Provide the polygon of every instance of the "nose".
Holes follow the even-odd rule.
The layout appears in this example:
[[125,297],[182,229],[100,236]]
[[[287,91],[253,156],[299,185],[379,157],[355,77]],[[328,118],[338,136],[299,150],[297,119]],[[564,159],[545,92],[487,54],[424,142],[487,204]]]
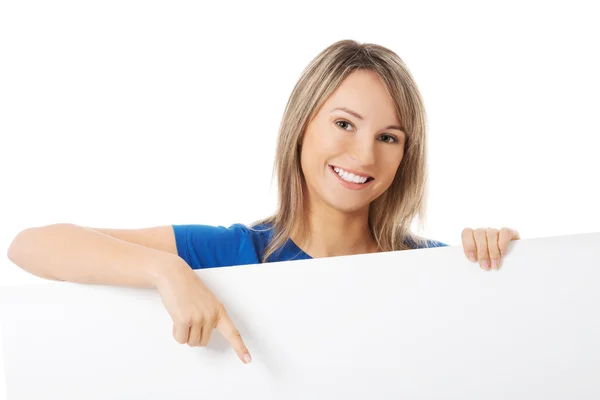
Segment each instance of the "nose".
[[349,150],[349,155],[351,158],[357,160],[358,165],[370,165],[374,164],[375,160],[375,152],[374,141],[369,139],[361,141],[357,136],[352,146]]

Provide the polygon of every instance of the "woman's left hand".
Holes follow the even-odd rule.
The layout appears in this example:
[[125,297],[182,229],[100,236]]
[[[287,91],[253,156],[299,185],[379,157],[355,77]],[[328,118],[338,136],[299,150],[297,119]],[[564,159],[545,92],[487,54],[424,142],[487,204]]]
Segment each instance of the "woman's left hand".
[[461,234],[464,252],[468,259],[473,262],[478,261],[482,269],[487,270],[494,269],[498,270],[500,266],[500,260],[506,253],[508,245],[511,240],[520,240],[519,233],[515,230],[505,227],[499,230],[492,228],[479,228],[474,230],[470,228],[465,228]]

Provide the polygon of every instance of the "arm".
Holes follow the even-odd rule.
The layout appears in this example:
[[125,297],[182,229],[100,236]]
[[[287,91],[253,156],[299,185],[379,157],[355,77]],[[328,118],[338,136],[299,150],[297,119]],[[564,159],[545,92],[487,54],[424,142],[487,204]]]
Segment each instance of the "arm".
[[72,224],[55,224],[49,226],[30,228],[19,233],[14,239],[8,250],[9,259],[24,270],[43,278],[65,281],[141,287],[156,287],[173,321],[173,336],[179,343],[194,346],[206,346],[210,338],[212,329],[217,328],[230,343],[242,361],[248,363],[251,359],[247,348],[239,332],[229,317],[224,307],[182,258],[178,257],[173,229],[170,225],[136,230],[93,229]]
[[[25,229],[16,236],[8,250],[8,258],[19,267],[37,276],[48,279],[84,283],[92,283],[141,287],[155,287],[169,269],[190,267],[178,256],[171,226],[150,228],[138,230],[103,230],[106,234],[90,228],[65,223]],[[131,240],[126,241],[117,237]]]

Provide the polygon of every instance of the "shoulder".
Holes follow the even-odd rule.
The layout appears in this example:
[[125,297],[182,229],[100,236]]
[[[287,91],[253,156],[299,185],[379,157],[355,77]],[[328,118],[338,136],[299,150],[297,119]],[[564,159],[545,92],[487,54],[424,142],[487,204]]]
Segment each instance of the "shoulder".
[[256,233],[242,223],[236,223],[226,227],[221,225],[217,226],[198,224],[172,225],[175,237],[178,254],[184,260],[194,269],[236,265],[239,257],[248,253],[243,249],[248,246],[254,247]]
[[405,239],[405,243],[412,249],[430,248],[439,247],[444,247],[448,246],[448,244],[438,241],[432,239],[417,237],[419,236],[413,236],[418,240],[415,240],[409,236]]
[[188,243],[196,244],[205,243],[221,243],[239,240],[245,233],[243,225],[239,224],[230,225],[229,227],[198,224],[187,224],[185,225],[172,225],[176,239],[183,244]]
[[428,248],[433,247],[444,247],[448,246],[448,244],[438,241],[430,239],[427,239],[428,246],[427,244],[427,246]]

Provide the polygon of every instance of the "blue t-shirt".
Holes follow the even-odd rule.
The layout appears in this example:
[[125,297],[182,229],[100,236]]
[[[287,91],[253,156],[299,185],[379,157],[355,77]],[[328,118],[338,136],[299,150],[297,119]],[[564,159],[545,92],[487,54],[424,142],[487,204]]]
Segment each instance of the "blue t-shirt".
[[[192,269],[209,268],[238,265],[259,264],[269,242],[273,231],[266,225],[258,225],[252,230],[239,222],[228,227],[195,224],[189,225],[173,225],[178,254]],[[312,257],[299,248],[292,240],[288,239],[284,245],[268,258],[268,262],[288,261],[293,260],[311,259]],[[448,245],[438,241],[428,240],[429,247],[440,247]],[[413,244],[412,248],[418,248],[411,242],[406,242]]]

